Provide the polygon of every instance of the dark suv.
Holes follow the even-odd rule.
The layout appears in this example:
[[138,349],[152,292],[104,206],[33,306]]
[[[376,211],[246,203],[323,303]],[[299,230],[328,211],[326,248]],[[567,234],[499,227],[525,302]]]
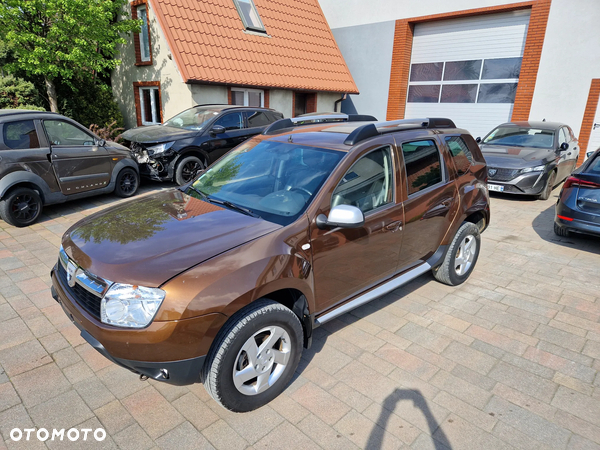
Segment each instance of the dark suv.
[[142,175],[161,181],[173,180],[180,185],[186,184],[196,176],[199,171],[207,167],[234,147],[251,137],[261,133],[270,124],[283,118],[282,114],[272,109],[226,105],[199,105],[184,111],[160,125],[138,127],[124,132],[122,137],[130,142],[130,147],[135,158],[140,165]]
[[88,196],[112,192],[124,198],[134,195],[139,185],[139,174],[137,165],[127,148],[119,144],[101,139],[75,121],[56,113],[19,110],[0,110],[0,217],[6,222],[14,226],[21,227],[35,223],[41,212],[42,206]]
[[58,263],[52,271],[53,294],[90,344],[110,360],[144,377],[181,385],[202,381],[214,400],[232,411],[250,411],[275,398],[292,378],[304,347],[309,347],[314,328],[399,287],[430,270],[439,281],[453,286],[464,282],[474,269],[480,249],[480,233],[488,225],[490,216],[485,162],[474,139],[447,119],[369,123],[362,122],[326,123],[298,126],[286,118],[227,154],[186,187],[163,191],[90,216],[71,227],[64,235]]

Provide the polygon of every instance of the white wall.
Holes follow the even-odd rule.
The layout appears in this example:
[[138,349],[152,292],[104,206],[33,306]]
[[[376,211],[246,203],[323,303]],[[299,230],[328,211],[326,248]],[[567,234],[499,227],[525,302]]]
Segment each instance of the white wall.
[[288,118],[292,117],[292,103],[293,95],[292,91],[284,90],[271,89],[269,96],[269,107],[278,111],[282,113],[284,117]]
[[[317,110],[316,112],[333,112],[334,110],[335,102],[343,96],[339,93],[319,92],[317,94],[317,102],[316,106]],[[339,104],[338,106],[338,112],[342,111]]]
[[592,78],[600,78],[600,0],[552,0],[547,28],[530,115],[531,120],[561,121],[571,126],[578,137],[582,121]]
[[194,105],[209,104],[228,104],[228,91],[226,86],[207,85],[191,84],[190,87],[192,97]]

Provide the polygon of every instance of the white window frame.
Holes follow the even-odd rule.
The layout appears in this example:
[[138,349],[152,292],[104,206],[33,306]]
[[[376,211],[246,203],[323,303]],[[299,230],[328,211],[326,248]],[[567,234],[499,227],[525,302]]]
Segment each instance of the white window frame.
[[[146,20],[146,31],[147,29],[146,37],[148,41],[148,48],[145,47],[142,36],[143,34],[143,27],[138,35],[140,50],[140,58],[142,62],[148,62],[151,60],[150,37],[150,29],[147,6],[144,4],[137,6],[136,9],[137,17],[140,18],[140,11],[144,11]],[[145,53],[147,49],[147,55]]]
[[232,92],[243,92],[244,94],[244,104],[240,106],[244,106],[248,107],[249,106],[248,93],[250,92],[254,92],[261,93],[261,102],[260,107],[264,107],[265,94],[265,90],[255,89],[230,88]]
[[158,91],[161,89],[157,86],[139,86],[140,107],[141,111],[140,112],[142,125],[155,125],[161,123],[160,118],[160,109],[161,105],[156,105],[155,96],[152,92],[150,96],[152,117],[152,122],[144,121],[144,114],[145,108],[143,90]]

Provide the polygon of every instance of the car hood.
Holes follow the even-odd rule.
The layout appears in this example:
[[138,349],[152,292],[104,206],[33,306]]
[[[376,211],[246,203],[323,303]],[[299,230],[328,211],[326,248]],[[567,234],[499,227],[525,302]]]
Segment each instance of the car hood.
[[494,145],[479,145],[488,166],[502,168],[523,168],[545,164],[555,159],[557,155],[550,149],[545,149],[526,147],[521,147]]
[[86,271],[114,282],[156,287],[182,272],[219,254],[280,228],[282,226],[261,219],[252,217],[199,200],[176,189],[172,189],[143,197],[97,213],[77,223],[64,234],[62,244],[67,254]]
[[161,125],[152,125],[133,128],[123,133],[123,138],[131,142],[146,143],[158,143],[184,139],[196,136],[199,132],[196,130],[189,130]]

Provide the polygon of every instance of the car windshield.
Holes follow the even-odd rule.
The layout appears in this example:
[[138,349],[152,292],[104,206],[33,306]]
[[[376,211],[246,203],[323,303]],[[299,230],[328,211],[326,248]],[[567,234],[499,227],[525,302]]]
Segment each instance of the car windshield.
[[484,138],[483,143],[490,145],[498,145],[524,147],[545,148],[553,148],[554,142],[554,131],[525,127],[504,127],[500,126],[493,130],[489,135]]
[[207,201],[222,202],[229,202],[237,207],[245,208],[249,213],[257,215],[266,220],[283,225],[291,223],[303,213],[329,175],[346,153],[339,151],[272,141],[263,141],[257,144],[250,141],[232,151],[202,174],[186,192],[190,195]]
[[201,130],[205,124],[221,112],[218,110],[207,109],[203,107],[195,107],[184,111],[165,122],[163,126],[168,126],[176,128],[182,128],[190,130]]

